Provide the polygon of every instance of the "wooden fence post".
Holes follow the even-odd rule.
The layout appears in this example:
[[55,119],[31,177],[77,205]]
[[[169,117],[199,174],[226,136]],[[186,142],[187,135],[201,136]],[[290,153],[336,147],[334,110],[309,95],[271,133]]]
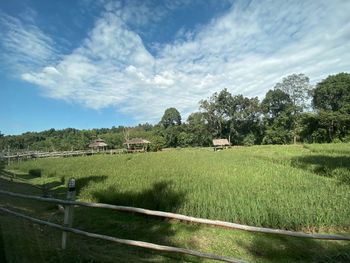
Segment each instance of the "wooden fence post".
[[8,149],[7,156],[8,158],[7,157],[8,161],[8,167],[10,164],[10,147],[8,144]]
[[[68,227],[72,227],[73,220],[74,206],[75,205],[65,205],[64,214],[64,226]],[[71,201],[75,201],[76,193],[75,183],[75,179],[74,178],[70,178],[68,183],[67,200]],[[62,236],[62,249],[66,249],[67,243],[68,233],[65,231],[63,231]]]

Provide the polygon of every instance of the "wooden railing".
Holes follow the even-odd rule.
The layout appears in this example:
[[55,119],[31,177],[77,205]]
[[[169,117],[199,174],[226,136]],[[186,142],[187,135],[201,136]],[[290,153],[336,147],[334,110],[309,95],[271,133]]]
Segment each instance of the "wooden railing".
[[125,153],[127,149],[112,149],[108,150],[100,151],[88,150],[66,151],[45,152],[33,151],[28,152],[10,153],[3,153],[0,155],[0,159],[9,163],[11,161],[23,160],[41,158],[45,158],[66,157],[81,156],[85,156],[104,153],[105,154],[118,154]]
[[[4,195],[46,202],[64,205],[65,207],[65,212],[64,225],[61,225],[39,219],[11,210],[0,205],[0,212],[6,213],[20,218],[28,220],[34,223],[44,225],[64,231],[62,232],[62,248],[65,249],[67,241],[67,232],[98,239],[100,239],[122,244],[139,247],[160,251],[166,252],[186,254],[202,258],[210,259],[224,262],[239,263],[245,263],[246,261],[238,259],[225,257],[193,250],[169,246],[160,245],[147,242],[132,240],[122,239],[110,236],[93,233],[70,227],[74,218],[71,217],[73,214],[72,208],[76,205],[97,208],[107,208],[122,211],[127,211],[129,210],[117,209],[122,207],[105,204],[95,203],[89,203],[74,201],[51,198],[45,198],[37,196],[16,193],[0,190],[0,195]],[[68,196],[73,194],[68,191]],[[139,209],[138,207],[133,209]]]
[[[78,201],[66,200],[51,198],[47,198],[36,196],[23,194],[0,190],[0,195],[4,195],[13,197],[29,199],[64,205],[66,212],[75,205],[94,208],[101,208],[133,213],[137,213],[152,216],[174,219],[193,223],[210,225],[233,229],[245,230],[246,231],[282,235],[294,237],[317,239],[350,241],[350,235],[322,234],[314,234],[299,232],[276,229],[259,227],[239,224],[229,222],[199,218],[178,214],[133,207],[112,205],[100,203],[91,203]],[[241,263],[246,261],[238,259],[224,257],[192,250],[155,244],[139,241],[122,239],[114,237],[92,233],[73,228],[68,225],[63,226],[31,217],[8,209],[0,206],[0,211],[15,216],[31,221],[35,223],[45,225],[68,232],[89,237],[106,240],[123,244],[151,249],[160,251],[187,254],[194,256],[227,262],[236,262]],[[69,222],[65,220],[65,225]]]

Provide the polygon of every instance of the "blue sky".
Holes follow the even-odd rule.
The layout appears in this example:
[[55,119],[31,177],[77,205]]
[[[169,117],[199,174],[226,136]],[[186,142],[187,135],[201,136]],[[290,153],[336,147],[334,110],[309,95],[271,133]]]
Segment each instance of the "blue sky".
[[189,113],[198,110],[198,101],[225,87],[234,94],[263,98],[264,94],[285,76],[294,73],[303,73],[309,76],[313,84],[331,74],[350,71],[350,0],[263,1],[205,0],[124,1],[92,0],[70,1],[12,0],[0,2],[0,131],[5,134],[17,134],[27,131],[38,131],[51,128],[59,129],[68,127],[81,128],[108,127],[122,125],[132,125],[142,122],[157,123],[167,107],[176,107],[185,119]]

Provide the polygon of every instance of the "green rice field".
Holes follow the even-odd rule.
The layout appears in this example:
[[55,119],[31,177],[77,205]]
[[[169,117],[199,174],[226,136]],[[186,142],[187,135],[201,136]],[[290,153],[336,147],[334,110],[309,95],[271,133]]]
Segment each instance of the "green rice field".
[[[305,145],[237,147],[216,152],[209,148],[191,149],[175,149],[162,152],[139,154],[101,155],[79,157],[40,159],[13,163],[2,168],[0,175],[0,189],[27,194],[42,195],[42,190],[36,188],[45,186],[53,197],[65,199],[67,190],[66,185],[69,178],[77,178],[77,198],[81,200],[140,207],[238,223],[308,232],[331,233],[350,235],[350,144]],[[102,209],[75,207],[73,227],[87,231],[122,238],[192,249],[253,262],[350,262],[350,241],[326,241],[248,232],[188,223]],[[83,262],[95,263],[120,262],[213,262],[179,254],[163,253],[101,241],[70,234],[67,251],[60,250],[61,232],[48,227],[43,227],[0,212],[0,262],[60,262],[64,263]],[[51,222],[63,224],[63,214],[52,204],[16,198],[1,196],[0,205]],[[10,180],[11,173],[17,175]]]
[[87,157],[81,157],[34,160],[11,165],[10,169],[26,172],[35,169],[42,169],[42,177],[36,178],[34,182],[40,184],[53,180],[62,181],[72,177],[77,179],[78,199],[82,200],[139,207],[172,212],[199,217],[222,220],[252,225],[295,230],[349,229],[350,225],[350,144],[332,144],[330,145],[304,145],[239,147],[216,152],[209,149],[184,149],[142,154],[106,155],[98,155]]

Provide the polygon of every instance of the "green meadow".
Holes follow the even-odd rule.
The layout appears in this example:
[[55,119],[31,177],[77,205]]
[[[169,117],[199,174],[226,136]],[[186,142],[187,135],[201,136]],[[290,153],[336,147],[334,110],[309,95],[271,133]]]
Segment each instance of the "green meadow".
[[[51,195],[63,199],[66,191],[64,185],[70,177],[77,180],[77,199],[87,201],[139,207],[244,224],[309,232],[350,234],[350,144],[304,145],[234,147],[230,149],[215,152],[209,148],[177,149],[161,152],[138,154],[104,155],[64,158],[40,159],[11,164],[6,170],[17,172],[18,184],[30,192],[22,181],[32,184],[51,186]],[[99,233],[163,244],[175,245],[258,262],[298,262],[303,261],[346,262],[350,260],[350,242],[318,241],[276,236],[187,224],[110,211],[82,208],[76,208],[75,227]],[[125,262],[153,261],[160,262],[175,260],[180,261],[178,257],[157,254],[118,246],[115,252],[97,253],[98,248],[105,247],[89,240],[84,243],[86,247],[86,258],[82,257],[82,262],[110,262],[117,252],[120,258],[126,258]],[[55,212],[53,207],[31,206],[30,211],[45,218]],[[2,188],[16,191],[15,183],[6,181],[6,186]],[[197,261],[193,258],[180,257],[182,261]],[[41,169],[41,177],[34,175],[37,169]],[[81,243],[81,238],[75,237],[75,244]],[[8,198],[8,203],[15,204],[16,200]],[[60,253],[56,258],[66,259]],[[21,206],[27,206],[23,200]]]
[[335,144],[334,145],[286,146],[263,146],[235,148],[216,152],[206,149],[186,149],[144,154],[114,155],[98,155],[91,157],[84,157],[34,160],[10,167],[25,172],[38,168],[42,170],[42,178],[38,178],[37,183],[48,178],[68,179],[72,177],[77,179],[78,196],[81,200],[139,207],[179,213],[199,217],[229,221],[252,225],[298,230],[313,228],[350,227],[350,221],[350,184],[348,179],[350,175],[350,144]]

